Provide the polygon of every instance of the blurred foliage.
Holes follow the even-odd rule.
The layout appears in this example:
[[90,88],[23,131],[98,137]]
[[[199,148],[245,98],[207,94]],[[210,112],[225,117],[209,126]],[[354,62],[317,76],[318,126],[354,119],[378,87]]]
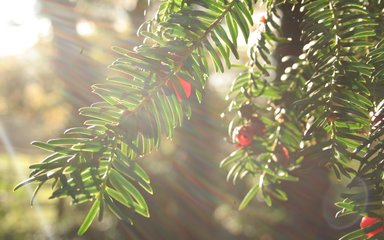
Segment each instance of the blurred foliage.
[[0,64],[1,79],[0,80],[0,115],[1,121],[9,131],[14,133],[11,137],[12,142],[18,147],[25,147],[35,138],[43,138],[64,128],[71,106],[63,100],[62,88],[63,84],[50,69],[50,64],[46,54],[48,54],[47,47],[49,48],[45,42],[35,47],[34,51],[22,58],[14,57],[9,57]]
[[[28,207],[25,201],[21,201],[21,199],[30,197],[25,190],[15,193],[12,192],[12,184],[19,182],[19,176],[14,172],[18,172],[14,168],[15,166],[20,167],[19,171],[23,171],[23,168],[27,167],[30,163],[37,160],[40,155],[36,155],[32,156],[20,153],[14,158],[5,154],[0,155],[2,162],[0,169],[0,215],[3,223],[0,226],[0,239],[8,239],[12,240],[23,239],[45,239],[45,233],[39,229],[41,229],[40,222],[41,224],[41,219],[36,213],[37,209]],[[40,210],[45,221],[50,223],[54,222],[56,213],[55,203],[48,201],[47,194],[41,194],[45,196],[45,200],[39,202],[39,206],[43,206],[45,210]],[[17,165],[13,162],[14,161],[18,161]],[[24,175],[28,172],[24,171]]]

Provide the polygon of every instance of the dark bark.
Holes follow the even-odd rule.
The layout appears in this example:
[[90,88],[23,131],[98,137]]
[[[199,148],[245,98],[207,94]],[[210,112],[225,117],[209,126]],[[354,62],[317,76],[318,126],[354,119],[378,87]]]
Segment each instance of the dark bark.
[[[324,202],[327,193],[331,186],[329,179],[329,170],[319,165],[318,161],[310,160],[304,163],[305,167],[296,171],[295,175],[301,179],[298,183],[285,183],[284,188],[287,192],[289,200],[281,204],[288,217],[286,221],[276,227],[279,233],[276,239],[293,240],[300,239],[304,240],[309,239],[336,239],[337,231],[329,225],[325,218],[323,213],[324,207],[330,207],[328,202]],[[277,68],[277,78],[279,79],[285,68],[290,66],[290,61],[283,63],[280,61],[281,57],[290,55],[293,56],[298,56],[302,53],[302,49],[304,44],[300,39],[301,34],[300,25],[303,17],[303,13],[299,11],[300,6],[296,5],[294,10],[290,4],[285,4],[280,7],[283,16],[281,25],[283,36],[292,39],[290,43],[280,44],[277,48],[275,55],[278,63]]]

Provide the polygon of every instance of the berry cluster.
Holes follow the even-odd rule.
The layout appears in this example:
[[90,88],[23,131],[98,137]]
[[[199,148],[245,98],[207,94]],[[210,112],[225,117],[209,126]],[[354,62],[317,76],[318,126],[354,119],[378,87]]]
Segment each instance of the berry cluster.
[[[367,216],[362,218],[360,225],[361,228],[366,228],[375,224],[381,221],[381,220],[377,218]],[[380,234],[378,233],[384,232],[384,225],[377,229],[368,233],[366,233],[366,236],[369,238],[373,237],[375,235]]]
[[[244,120],[244,124],[235,128],[233,134],[233,140],[237,145],[237,147],[241,149],[245,147],[251,146],[255,139],[255,137],[265,137],[267,130],[265,125],[263,121],[255,114],[254,108],[251,104],[246,104],[241,107],[239,111],[240,115]],[[270,151],[276,156],[280,163],[284,166],[288,166],[290,156],[288,148],[286,147],[278,141],[275,143],[273,143],[269,150],[265,149],[261,151]],[[281,123],[284,121],[283,117],[280,113],[276,120]],[[257,149],[257,146],[255,146],[251,149],[253,149],[255,154],[255,149]]]
[[246,147],[252,144],[253,140],[255,136],[264,136],[266,132],[265,124],[255,115],[253,109],[252,105],[245,105],[241,107],[240,111],[241,117],[245,119],[246,123],[242,126],[238,126],[234,131],[234,138],[237,143],[237,146],[240,148]]

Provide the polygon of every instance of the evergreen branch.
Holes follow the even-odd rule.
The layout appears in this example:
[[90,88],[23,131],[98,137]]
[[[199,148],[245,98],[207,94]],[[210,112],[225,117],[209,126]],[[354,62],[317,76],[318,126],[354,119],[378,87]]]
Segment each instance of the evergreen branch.
[[[52,198],[71,196],[74,203],[95,202],[79,230],[79,235],[85,232],[97,214],[102,219],[104,209],[108,207],[118,218],[132,224],[129,215],[118,206],[123,205],[144,216],[149,218],[149,211],[145,200],[138,188],[152,194],[149,177],[137,163],[138,159],[159,146],[161,135],[165,133],[168,137],[172,137],[174,127],[182,124],[184,116],[190,117],[190,108],[188,101],[193,92],[201,101],[201,92],[209,73],[208,65],[204,51],[208,52],[217,69],[222,69],[221,59],[229,60],[229,53],[221,47],[222,42],[237,56],[235,40],[230,40],[227,34],[220,25],[229,13],[237,22],[231,21],[233,27],[241,26],[247,39],[247,22],[251,24],[252,1],[197,1],[175,1],[163,3],[155,20],[148,23],[150,32],[143,31],[139,32],[145,37],[144,44],[131,51],[120,48],[113,49],[124,56],[115,61],[110,68],[131,76],[130,80],[123,77],[108,78],[108,83],[92,85],[93,91],[105,101],[80,109],[80,114],[88,117],[83,126],[67,130],[63,138],[50,140],[46,143],[34,142],[36,146],[54,153],[41,162],[31,166],[33,170],[29,178],[18,185],[15,189],[32,182],[39,184],[35,192],[48,180],[54,179]],[[201,6],[205,11],[196,10],[193,5]]]
[[[287,200],[287,196],[280,186],[282,181],[297,181],[297,177],[291,176],[290,171],[295,168],[295,163],[292,158],[292,153],[299,148],[301,132],[293,123],[295,119],[293,112],[286,112],[285,107],[292,103],[287,102],[287,97],[297,86],[298,81],[294,80],[290,82],[274,81],[269,80],[269,70],[274,69],[271,65],[270,55],[277,42],[283,44],[287,40],[278,36],[280,30],[274,19],[278,17],[276,10],[272,7],[267,16],[261,18],[257,31],[259,35],[257,43],[251,47],[249,53],[250,61],[246,69],[234,82],[228,98],[232,100],[229,106],[229,111],[238,111],[239,115],[235,116],[229,125],[229,131],[232,141],[239,148],[221,162],[221,167],[231,166],[226,179],[232,178],[234,184],[238,178],[252,177],[256,182],[246,195],[238,209],[244,209],[258,192],[269,206],[273,199]],[[269,104],[264,107],[259,107],[258,98],[268,100]],[[273,116],[267,117],[265,113],[273,110]],[[272,30],[270,26],[276,26]]]
[[[382,74],[378,74],[384,67],[382,60],[377,55],[384,53],[383,41],[381,41],[369,52],[369,63],[376,69],[372,72],[371,81],[373,86],[371,95],[372,101],[375,107],[374,114],[371,119],[371,129],[368,138],[356,149],[354,158],[360,163],[357,173],[348,186],[350,190],[349,192],[342,194],[344,201],[336,203],[341,209],[336,216],[339,217],[357,213],[363,216],[367,216],[378,219],[381,219],[384,212],[384,188],[382,176],[384,169],[384,156],[382,140],[384,133],[384,102],[382,93],[378,93],[377,88],[384,83],[384,79]],[[362,236],[366,233],[372,231],[366,231],[354,235]],[[347,239],[351,234],[345,235],[343,239]]]
[[[355,59],[352,54],[360,54],[364,57],[367,48],[371,45],[368,39],[374,35],[374,30],[366,27],[367,23],[371,25],[375,25],[370,19],[369,15],[364,6],[355,2],[348,4],[343,1],[327,1],[320,0],[308,2],[305,6],[306,12],[302,26],[305,38],[308,60],[315,66],[316,70],[306,84],[306,95],[302,107],[303,111],[301,117],[307,121],[315,115],[315,119],[305,133],[304,139],[308,139],[312,136],[317,139],[319,134],[323,131],[327,132],[331,138],[322,140],[329,143],[328,156],[323,156],[331,159],[324,164],[333,168],[337,176],[340,177],[340,173],[348,177],[353,170],[346,165],[351,158],[351,151],[358,146],[363,138],[362,132],[367,131],[368,112],[372,105],[368,97],[369,93],[364,86],[373,69],[370,65],[364,63],[364,59],[360,60]],[[364,22],[355,22],[355,18],[364,18]],[[315,8],[322,11],[313,12]],[[316,21],[317,27],[313,25]],[[354,30],[350,30],[353,25]]]

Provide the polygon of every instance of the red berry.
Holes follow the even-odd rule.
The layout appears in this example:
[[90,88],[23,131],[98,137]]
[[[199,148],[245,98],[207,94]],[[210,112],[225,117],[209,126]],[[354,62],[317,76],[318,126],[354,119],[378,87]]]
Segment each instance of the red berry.
[[186,96],[188,98],[190,97],[192,88],[190,83],[182,78],[181,77],[177,77],[179,80],[182,86]]
[[289,159],[289,152],[287,148],[283,146],[282,145],[280,150],[283,156],[287,159]]
[[260,21],[260,23],[266,23],[267,21],[266,17],[265,16],[261,16]]
[[[191,95],[192,87],[190,83],[182,78],[178,76],[177,77],[182,87],[186,97],[189,98]],[[171,87],[168,85],[172,85],[172,87],[177,98],[179,102],[182,102],[182,98],[175,85],[170,79],[167,79],[165,83],[166,86],[169,87]]]
[[289,159],[289,151],[286,147],[279,143],[278,143],[274,151],[278,159],[279,163],[283,166],[287,167],[290,164]]
[[327,120],[330,122],[332,122],[338,119],[338,118],[337,114],[333,113],[332,113],[328,115]]
[[252,143],[253,139],[252,130],[250,126],[243,126],[239,128],[238,128],[236,132],[235,138],[241,148],[242,147],[248,146]]
[[[362,218],[360,225],[361,228],[365,228],[370,226],[380,221],[380,219],[366,216]],[[366,232],[366,236],[370,238],[371,237],[379,233],[384,231],[384,226],[381,227],[371,232],[367,233]]]

